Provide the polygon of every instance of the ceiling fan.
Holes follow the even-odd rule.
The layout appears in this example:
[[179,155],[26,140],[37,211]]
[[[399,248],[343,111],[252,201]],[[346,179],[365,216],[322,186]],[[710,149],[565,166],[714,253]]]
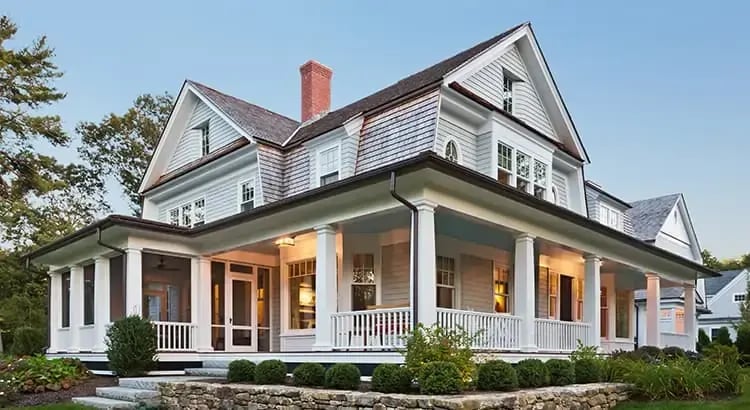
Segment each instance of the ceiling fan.
[[161,256],[160,257],[159,263],[154,267],[158,270],[163,271],[176,271],[180,270],[179,268],[175,267],[170,267],[165,263],[164,258],[165,257]]

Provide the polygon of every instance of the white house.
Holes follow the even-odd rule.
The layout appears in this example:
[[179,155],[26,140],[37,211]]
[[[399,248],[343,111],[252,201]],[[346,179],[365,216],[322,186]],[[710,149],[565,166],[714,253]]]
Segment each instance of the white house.
[[[396,350],[415,323],[436,324],[479,332],[474,348],[512,360],[522,357],[567,354],[580,342],[608,350],[633,347],[635,332],[633,309],[634,289],[647,288],[648,307],[660,306],[660,287],[684,287],[686,313],[695,311],[695,279],[716,274],[691,258],[643,241],[626,229],[622,207],[603,220],[587,204],[583,170],[590,160],[529,23],[515,27],[342,108],[330,110],[331,69],[312,60],[301,67],[302,117],[297,121],[192,81],[185,82],[142,182],[143,218],[112,215],[29,254],[32,262],[51,266],[50,356],[76,356],[91,366],[104,366],[104,337],[107,324],[127,314],[140,314],[155,320],[162,367],[177,368],[240,356],[322,362],[351,361],[363,365],[403,360]],[[661,321],[656,307],[647,316],[647,344],[662,345]],[[685,332],[676,342],[690,344],[695,315],[686,314]]]
[[710,312],[699,316],[698,325],[712,340],[716,338],[720,327],[728,327],[732,340],[736,340],[736,331],[733,326],[741,319],[741,308],[747,294],[748,277],[749,273],[747,269],[736,270],[722,271],[720,277],[699,279],[698,286],[704,286],[707,299],[707,307]]

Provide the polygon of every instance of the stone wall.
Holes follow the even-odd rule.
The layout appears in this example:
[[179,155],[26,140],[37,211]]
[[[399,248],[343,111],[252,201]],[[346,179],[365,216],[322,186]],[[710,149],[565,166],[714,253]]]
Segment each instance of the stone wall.
[[608,383],[552,387],[504,393],[474,393],[452,396],[438,396],[387,394],[372,392],[358,392],[303,388],[288,386],[269,386],[187,382],[183,383],[165,383],[160,386],[162,405],[169,409],[315,409],[380,410],[425,408],[453,410],[462,409],[470,410],[481,409],[540,409],[544,410],[561,409],[609,409],[628,398],[628,385]]

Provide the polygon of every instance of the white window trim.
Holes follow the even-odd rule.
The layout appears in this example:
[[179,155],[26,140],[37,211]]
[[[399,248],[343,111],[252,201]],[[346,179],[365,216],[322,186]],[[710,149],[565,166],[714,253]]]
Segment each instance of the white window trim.
[[[315,166],[316,170],[315,175],[315,187],[321,187],[321,179],[324,175],[322,173],[321,166],[322,165],[320,159],[322,153],[328,150],[333,148],[337,148],[337,166],[338,180],[342,180],[342,145],[338,139],[336,141],[316,147],[314,151],[315,159]],[[325,174],[325,175],[329,175],[333,173],[331,172]]]
[[[204,206],[203,207],[204,214],[203,215],[203,224],[205,225],[207,222],[206,214],[207,204],[205,196],[199,196],[189,201],[183,202],[180,205],[167,209],[167,223],[171,224],[170,215],[172,211],[177,210],[178,216],[178,223],[176,226],[192,228],[196,226],[195,223],[195,203],[203,199]],[[191,220],[191,224],[188,226],[182,223],[184,215],[183,208],[189,205],[190,206]]]
[[[380,304],[380,289],[377,262],[377,256],[375,252],[371,251],[363,251],[361,252],[353,252],[348,255],[350,259],[350,265],[348,266],[350,269],[349,276],[350,274],[349,283],[349,294],[348,298],[349,310],[353,312],[353,306],[354,286],[375,286],[375,303],[376,305]],[[372,264],[374,282],[370,283],[355,282],[354,277],[354,259],[355,255],[372,255],[373,259],[373,266]]]
[[242,212],[243,198],[243,193],[242,189],[243,185],[248,184],[253,187],[253,198],[252,200],[253,204],[253,208],[257,208],[257,194],[256,196],[257,187],[255,182],[255,178],[249,178],[244,180],[239,181],[237,186],[238,188],[237,193],[238,191],[237,198],[238,198],[237,205],[237,213]]
[[[460,290],[458,285],[459,285],[460,280],[458,272],[460,271],[459,258],[452,254],[437,254],[436,258],[435,281],[436,287],[435,289],[437,293],[437,287],[442,287],[446,288],[453,289],[453,294],[452,308],[449,309],[459,309],[460,306],[459,295]],[[448,258],[453,260],[453,285],[446,285],[439,283],[437,275],[440,269],[437,265],[437,257]],[[436,304],[436,308],[438,308],[437,303]]]
[[[744,302],[746,298],[746,293],[734,293],[732,299],[734,303],[739,304]],[[738,296],[742,296],[742,300],[739,300],[738,302],[737,298]]]
[[208,155],[211,151],[211,143],[210,145],[211,137],[210,124],[210,120],[206,120],[195,127],[194,129],[200,131],[199,142],[201,157]]
[[[600,202],[599,207],[599,222],[614,229],[623,230],[624,217],[623,213],[610,206]],[[617,215],[617,222],[616,226],[611,225],[609,222],[609,213],[613,213]],[[603,218],[603,214],[602,210],[606,209],[608,212],[607,218]]]
[[499,166],[498,148],[501,144],[511,149],[512,169],[510,172],[510,186],[517,187],[518,173],[518,152],[529,157],[529,177],[520,177],[528,183],[528,188],[524,192],[534,197],[534,165],[536,160],[546,166],[546,175],[545,200],[550,200],[550,195],[549,193],[553,186],[551,182],[552,167],[551,163],[525,149],[521,149],[506,140],[498,139],[495,142],[494,151],[495,165],[494,163],[495,174],[494,178],[497,179],[497,170],[508,172],[509,170]]
[[457,164],[461,164],[462,162],[462,157],[460,148],[460,144],[453,138],[449,138],[445,143],[443,147],[443,155],[445,159],[449,159],[447,157],[447,148],[450,143],[453,143],[456,149],[456,159],[455,163]]
[[[493,261],[493,269],[492,273],[493,277],[492,290],[492,297],[493,303],[492,310],[494,314],[513,315],[514,313],[514,272],[511,265],[497,261]],[[494,310],[494,306],[495,298],[498,294],[495,291],[495,272],[498,267],[508,268],[508,287],[507,292],[508,312],[498,312]]]

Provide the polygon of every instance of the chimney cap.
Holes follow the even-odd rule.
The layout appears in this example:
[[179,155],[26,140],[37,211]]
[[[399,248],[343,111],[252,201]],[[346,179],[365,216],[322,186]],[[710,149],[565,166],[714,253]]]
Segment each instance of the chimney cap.
[[333,72],[332,68],[329,67],[315,60],[311,59],[304,63],[299,67],[300,73],[315,68],[319,68],[326,72],[329,77],[331,76]]

